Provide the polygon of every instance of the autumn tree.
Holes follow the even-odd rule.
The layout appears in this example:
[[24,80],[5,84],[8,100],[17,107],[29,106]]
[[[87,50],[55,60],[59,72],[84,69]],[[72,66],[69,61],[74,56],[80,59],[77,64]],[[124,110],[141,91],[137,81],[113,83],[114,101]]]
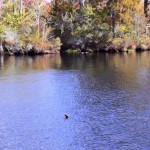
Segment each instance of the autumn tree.
[[150,17],[150,1],[148,0],[144,0],[144,12],[146,17]]

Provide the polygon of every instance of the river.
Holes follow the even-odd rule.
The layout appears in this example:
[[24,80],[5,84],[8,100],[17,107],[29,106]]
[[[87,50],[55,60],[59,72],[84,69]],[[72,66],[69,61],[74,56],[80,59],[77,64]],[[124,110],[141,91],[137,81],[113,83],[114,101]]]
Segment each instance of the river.
[[[0,59],[0,150],[117,150],[150,150],[150,52],[144,52],[142,53],[117,54],[71,55],[55,55],[14,57],[1,56]],[[70,117],[65,119],[65,113]]]

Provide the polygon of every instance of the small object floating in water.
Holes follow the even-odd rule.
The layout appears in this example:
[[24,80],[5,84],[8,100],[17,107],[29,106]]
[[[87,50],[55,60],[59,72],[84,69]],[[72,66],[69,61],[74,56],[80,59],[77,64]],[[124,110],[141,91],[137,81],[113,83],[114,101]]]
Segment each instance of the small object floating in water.
[[67,118],[68,120],[69,116],[65,114],[65,116],[64,114],[66,120]]

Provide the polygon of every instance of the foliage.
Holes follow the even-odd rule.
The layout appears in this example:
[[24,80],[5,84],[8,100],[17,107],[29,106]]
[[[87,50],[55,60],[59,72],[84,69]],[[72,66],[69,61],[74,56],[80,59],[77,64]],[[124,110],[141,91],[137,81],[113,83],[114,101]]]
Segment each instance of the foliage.
[[1,37],[5,37],[3,38],[9,45],[9,43],[18,44],[23,43],[20,45],[24,45],[24,47],[29,43],[33,45],[42,49],[48,49],[52,47],[54,47],[55,44],[52,42],[56,41],[56,45],[59,46],[60,44],[56,38],[51,38],[52,44],[49,40],[49,39],[48,35],[50,34],[51,29],[47,26],[45,17],[42,18],[43,15],[47,15],[50,8],[50,5],[45,2],[42,0],[17,0],[13,1],[9,0],[3,0],[2,2],[1,0],[0,11],[0,33]]
[[17,38],[15,39],[20,40],[23,44],[30,43],[36,46],[38,46],[44,49],[50,48],[61,47],[61,41],[63,45],[68,44],[70,40],[76,39],[78,48],[84,48],[86,47],[90,49],[94,48],[98,49],[100,47],[113,43],[116,45],[121,42],[122,39],[126,40],[130,40],[135,42],[139,44],[144,43],[142,39],[149,39],[148,13],[148,4],[144,6],[141,0],[100,0],[92,0],[88,1],[80,0],[68,0],[64,1],[60,0],[54,1],[54,0],[49,3],[44,0],[1,0],[0,5],[0,33],[1,37],[7,36],[8,31],[16,33]]
[[80,53],[80,50],[79,49],[73,50],[74,49],[69,49],[65,51],[67,54],[76,54]]

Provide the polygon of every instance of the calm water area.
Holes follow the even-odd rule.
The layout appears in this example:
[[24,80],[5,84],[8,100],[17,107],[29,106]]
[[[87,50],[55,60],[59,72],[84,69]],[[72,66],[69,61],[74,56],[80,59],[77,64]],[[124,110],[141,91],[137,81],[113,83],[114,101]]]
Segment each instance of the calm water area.
[[[0,150],[150,150],[150,52],[142,52],[144,53],[105,54],[71,55],[62,55],[26,56],[20,56],[16,57],[12,56],[0,56]],[[65,119],[64,114],[68,114],[69,118]]]

